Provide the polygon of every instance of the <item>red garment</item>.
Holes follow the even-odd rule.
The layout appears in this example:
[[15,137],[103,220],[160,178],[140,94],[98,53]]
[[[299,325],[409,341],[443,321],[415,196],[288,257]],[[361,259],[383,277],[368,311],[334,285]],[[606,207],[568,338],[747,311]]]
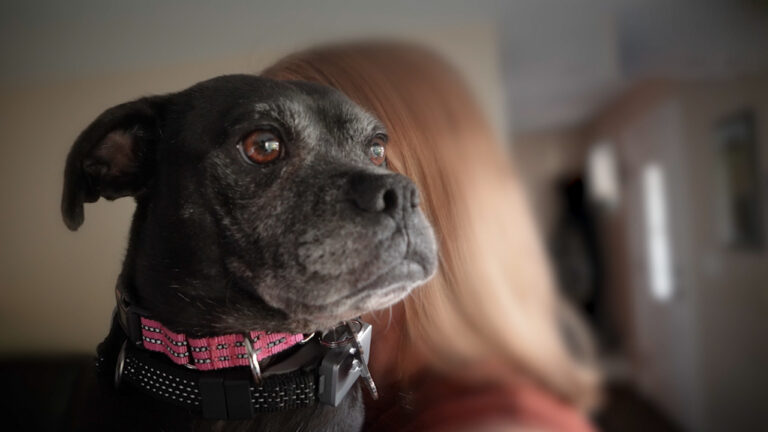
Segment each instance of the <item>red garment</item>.
[[472,430],[472,426],[486,425],[491,422],[556,432],[595,432],[594,428],[581,413],[549,393],[529,384],[491,384],[479,385],[462,384],[450,379],[437,379],[431,378],[413,387],[411,391],[394,395],[390,394],[378,401],[366,400],[366,420],[364,431],[371,432],[405,431],[410,432],[432,432],[456,430]]

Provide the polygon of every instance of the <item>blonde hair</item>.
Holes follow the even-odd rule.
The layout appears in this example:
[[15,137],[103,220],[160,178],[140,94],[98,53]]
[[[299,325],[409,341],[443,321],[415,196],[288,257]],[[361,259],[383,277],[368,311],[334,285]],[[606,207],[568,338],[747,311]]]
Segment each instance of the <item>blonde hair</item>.
[[443,367],[490,359],[496,360],[520,376],[533,380],[575,405],[587,408],[596,398],[597,373],[590,365],[576,360],[567,348],[560,329],[561,307],[524,193],[502,145],[496,138],[462,79],[445,61],[424,49],[400,43],[374,42],[321,47],[291,55],[264,71],[262,75],[277,79],[310,81],[335,87],[377,116],[387,127],[390,138],[387,150],[388,165],[394,171],[405,174],[416,183],[422,193],[422,208],[435,229],[439,247],[439,271],[433,279],[404,300],[405,319],[399,352],[412,352],[415,348],[432,366]]

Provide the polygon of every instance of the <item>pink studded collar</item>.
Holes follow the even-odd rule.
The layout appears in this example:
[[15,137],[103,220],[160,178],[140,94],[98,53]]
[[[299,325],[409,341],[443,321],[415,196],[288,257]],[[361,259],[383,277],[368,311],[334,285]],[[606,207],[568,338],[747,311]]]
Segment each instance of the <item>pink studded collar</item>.
[[[144,317],[140,317],[141,335],[143,347],[148,350],[163,353],[175,363],[181,365],[188,365],[200,370],[212,370],[240,366],[250,366],[249,357],[244,334],[230,334],[212,337],[196,338],[191,338],[182,333],[173,332],[157,321]],[[276,333],[261,331],[252,331],[248,333],[253,352],[259,361],[286,350],[300,342],[305,338],[302,334]]]

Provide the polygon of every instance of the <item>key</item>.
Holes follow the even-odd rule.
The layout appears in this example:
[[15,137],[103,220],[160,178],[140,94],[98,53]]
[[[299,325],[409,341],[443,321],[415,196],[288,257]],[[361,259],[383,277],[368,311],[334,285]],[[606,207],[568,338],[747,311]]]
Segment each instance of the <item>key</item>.
[[357,332],[353,326],[353,321],[347,321],[346,325],[353,337],[351,342],[354,349],[356,358],[353,364],[358,363],[357,365],[360,369],[363,380],[372,398],[376,401],[379,397],[377,388],[368,368],[366,363],[362,346],[358,338]]

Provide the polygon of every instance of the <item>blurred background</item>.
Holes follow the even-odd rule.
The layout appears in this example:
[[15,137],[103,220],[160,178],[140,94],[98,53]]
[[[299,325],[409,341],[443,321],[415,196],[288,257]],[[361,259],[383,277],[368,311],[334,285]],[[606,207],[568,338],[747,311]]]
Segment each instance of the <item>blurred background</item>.
[[[319,43],[350,38],[393,37],[422,43],[444,54],[463,72],[501,137],[507,138],[566,297],[584,313],[597,336],[608,381],[607,402],[595,418],[605,431],[768,431],[768,254],[766,242],[768,174],[768,0],[678,1],[453,1],[147,1],[115,2],[72,0],[64,2],[3,1],[0,7],[0,261],[0,359],[6,366],[1,380],[8,385],[41,385],[49,392],[64,391],[74,370],[50,368],[49,355],[76,361],[93,350],[106,333],[114,303],[113,288],[120,267],[133,207],[132,201],[100,202],[87,208],[86,223],[76,235],[67,231],[60,219],[59,202],[65,155],[77,134],[105,108],[143,95],[175,91],[220,73],[257,72],[288,52]],[[41,382],[27,383],[7,371],[43,367]],[[52,403],[42,408],[56,414],[64,405]]]

